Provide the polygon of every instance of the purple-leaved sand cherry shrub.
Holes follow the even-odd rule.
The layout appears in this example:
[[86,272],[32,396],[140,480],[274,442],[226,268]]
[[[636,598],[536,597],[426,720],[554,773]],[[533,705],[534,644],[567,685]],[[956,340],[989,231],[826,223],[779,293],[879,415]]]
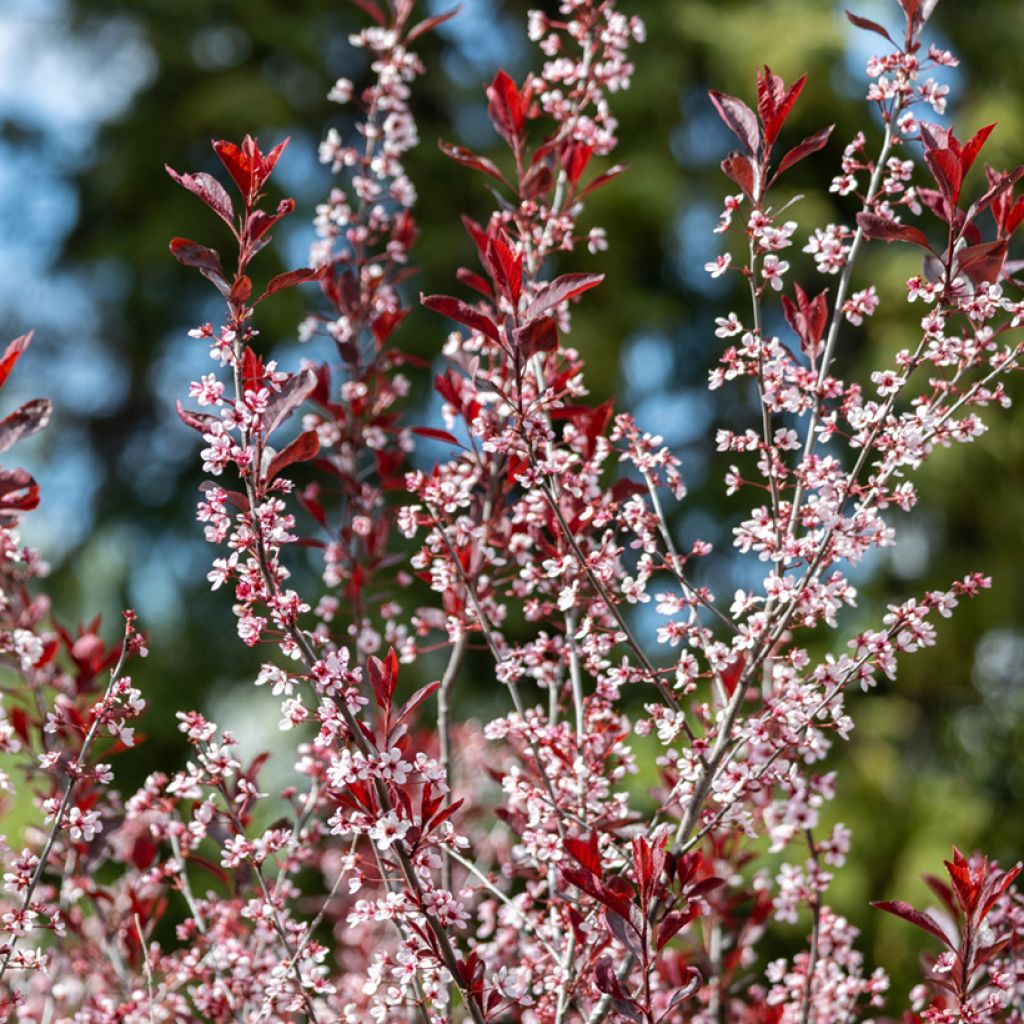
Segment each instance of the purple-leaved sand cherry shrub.
[[[957,58],[922,41],[934,0],[902,0],[903,36],[853,14],[852,23],[879,37],[866,92],[881,124],[837,145],[828,126],[800,141],[785,126],[804,86],[762,69],[747,101],[713,91],[709,99],[739,144],[723,161],[722,253],[706,270],[743,276],[750,303],[707,326],[722,342],[708,386],[756,393],[756,428],[718,431],[726,489],[749,509],[735,531],[736,554],[760,569],[760,584],[721,600],[696,581],[710,544],[672,533],[667,509],[687,496],[680,461],[626,411],[591,401],[571,329],[572,306],[607,281],[570,268],[578,250],[602,251],[610,240],[585,218],[588,197],[618,177],[615,95],[629,86],[643,23],[610,0],[560,0],[556,14],[531,13],[527,32],[543,55],[522,83],[499,71],[487,91],[488,115],[509,154],[496,162],[442,139],[442,151],[499,198],[485,224],[463,218],[477,265],[455,271],[457,295],[419,296],[436,317],[442,423],[420,426],[400,416],[417,361],[400,348],[418,232],[404,156],[418,141],[409,95],[424,70],[415,41],[457,12],[418,19],[412,0],[358,0],[370,23],[350,41],[369,56],[369,85],[338,80],[330,97],[357,113],[351,139],[330,130],[318,153],[336,179],[317,213],[309,265],[254,287],[250,267],[294,202],[266,206],[263,191],[285,148],[214,142],[226,176],[168,172],[227,225],[237,245],[229,256],[177,237],[171,253],[206,277],[224,299],[224,316],[191,332],[213,361],[178,407],[207,475],[196,514],[213,551],[209,580],[235,614],[239,640],[266,653],[255,684],[276,696],[295,774],[274,819],[259,777],[264,758],[243,764],[234,738],[194,709],[177,716],[193,753],[181,767],[155,771],[136,794],[118,793],[106,757],[131,743],[142,700],[124,665],[145,646],[130,614],[121,645],[106,649],[94,624],[73,636],[53,619],[41,583],[45,565],[17,542],[17,521],[39,498],[23,470],[0,471],[3,689],[0,750],[24,758],[23,798],[38,805],[33,826],[1,847],[0,1020],[91,1024],[189,1022],[522,1022],[526,1024],[830,1024],[880,1018],[889,980],[857,950],[858,930],[829,906],[829,885],[850,851],[850,831],[820,823],[838,782],[821,762],[853,728],[845,695],[895,675],[900,658],[935,643],[939,622],[990,582],[976,574],[878,611],[873,627],[849,636],[842,612],[856,597],[848,572],[873,550],[893,544],[900,512],[915,506],[914,472],[938,450],[979,437],[985,413],[1010,404],[1004,381],[1020,364],[1024,303],[1007,250],[1024,213],[1014,189],[1023,169],[966,179],[992,128],[963,137],[928,120],[946,101],[928,72]],[[915,991],[888,996],[890,1016],[938,1024],[1024,1021],[1024,901],[1011,886],[1018,871],[955,852],[932,912],[891,901],[877,905],[927,933],[934,952]],[[867,381],[845,380],[840,341],[877,310],[878,291],[856,273],[862,248],[883,243],[920,248],[924,270],[905,284],[921,326]],[[846,224],[800,225],[774,188],[793,164],[829,146],[839,170],[823,187],[845,198]],[[257,327],[262,302],[300,284],[314,300],[287,365],[268,360]],[[463,715],[469,653],[503,695],[504,713],[484,725]],[[49,405],[37,401],[0,421],[0,451],[45,421]],[[805,926],[806,946],[789,960],[769,959],[772,920]],[[656,784],[640,793],[635,736],[656,753]],[[657,644],[647,645],[631,625],[638,603],[658,612]],[[813,255],[820,284],[794,282],[786,250]],[[399,676],[420,659],[437,680],[410,695]],[[323,583],[300,588],[293,573],[314,553]],[[420,438],[445,454],[428,469],[408,458]],[[775,302],[789,327],[783,338],[763,330]],[[28,340],[14,341],[0,364],[4,378]],[[833,638],[824,657],[808,650],[810,633]],[[8,806],[15,778],[0,774]]]

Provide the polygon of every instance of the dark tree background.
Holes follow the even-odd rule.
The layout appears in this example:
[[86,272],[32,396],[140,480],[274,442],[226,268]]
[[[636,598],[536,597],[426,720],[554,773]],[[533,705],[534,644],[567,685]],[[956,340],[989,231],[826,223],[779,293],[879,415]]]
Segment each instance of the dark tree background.
[[[56,399],[55,425],[35,442],[33,467],[43,485],[44,505],[27,533],[53,557],[56,611],[68,621],[103,609],[112,628],[121,606],[135,606],[152,638],[152,655],[138,674],[151,706],[146,743],[126,773],[144,773],[179,756],[173,710],[200,704],[237,730],[252,749],[274,741],[277,702],[248,690],[258,658],[237,642],[228,602],[203,583],[210,555],[193,516],[199,465],[196,437],[175,418],[174,403],[209,359],[185,331],[218,313],[216,301],[166,250],[172,234],[223,242],[206,210],[169,181],[161,167],[215,170],[209,139],[254,133],[265,144],[293,137],[278,177],[300,208],[263,261],[265,273],[304,264],[313,207],[329,186],[329,173],[316,160],[316,144],[328,126],[348,127],[345,113],[324,98],[339,74],[359,81],[367,70],[346,39],[364,15],[341,0],[5,0],[0,6],[0,318],[6,338],[35,325],[38,341],[11,384]],[[710,583],[721,595],[744,581],[727,552],[738,507],[726,501],[711,438],[718,423],[751,415],[738,394],[708,395],[703,382],[719,347],[713,320],[744,301],[701,269],[720,240],[710,232],[727,189],[717,162],[733,143],[705,100],[708,86],[750,97],[756,68],[765,62],[788,80],[805,71],[811,76],[791,126],[794,141],[825,123],[838,123],[831,145],[792,174],[792,187],[809,195],[794,210],[802,231],[831,220],[851,222],[852,205],[824,192],[845,142],[866,122],[863,67],[877,39],[855,32],[827,0],[622,0],[649,25],[632,91],[615,99],[629,172],[595,197],[588,221],[607,227],[610,252],[566,258],[565,268],[605,270],[610,279],[576,313],[573,341],[590,359],[589,384],[599,396],[613,395],[680,451],[691,495],[677,514],[677,533],[716,540],[721,557]],[[854,855],[834,888],[837,906],[865,929],[868,955],[895,967],[901,997],[915,968],[904,930],[865,909],[868,898],[922,896],[916,876],[935,867],[952,842],[1010,860],[1022,847],[1020,803],[1024,788],[1024,555],[1022,544],[1024,421],[1013,409],[977,445],[939,454],[921,476],[921,510],[900,518],[900,546],[867,567],[860,582],[863,623],[876,621],[880,605],[980,569],[995,576],[995,588],[944,624],[937,649],[904,660],[898,683],[858,701],[858,729],[833,760],[842,780],[833,813],[854,829]],[[499,65],[521,76],[537,61],[524,32],[527,0],[466,0],[464,13],[418,47],[431,71],[416,98],[422,144],[407,163],[420,194],[422,290],[449,291],[456,266],[473,259],[457,213],[486,214],[493,201],[474,175],[450,165],[434,145],[439,135],[484,151],[495,145],[484,114],[483,87]],[[948,115],[961,134],[1000,121],[985,154],[1003,166],[1024,162],[1024,84],[1019,71],[1024,19],[1019,0],[992,0],[982,5],[943,0],[933,20],[932,38],[959,53]],[[912,253],[872,247],[857,277],[878,282],[883,306],[864,331],[843,332],[839,372],[853,376],[903,345],[921,313],[902,302],[904,279],[919,271]],[[289,293],[260,309],[262,341],[290,367],[304,354],[294,337],[310,294]],[[435,360],[444,334],[436,319],[417,310],[403,328],[403,345]],[[496,707],[502,696],[482,661],[465,700]],[[859,14],[898,24],[896,0],[851,0]],[[411,398],[409,416],[423,423],[432,415],[426,377]],[[812,279],[811,259],[793,250],[794,267]]]

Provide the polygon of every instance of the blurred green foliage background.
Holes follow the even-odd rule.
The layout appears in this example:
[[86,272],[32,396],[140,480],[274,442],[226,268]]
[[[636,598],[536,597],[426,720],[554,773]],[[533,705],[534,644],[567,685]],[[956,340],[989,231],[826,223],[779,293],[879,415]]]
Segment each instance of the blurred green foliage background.
[[[135,606],[152,638],[152,655],[137,674],[151,704],[147,743],[126,770],[128,777],[179,757],[173,710],[199,704],[236,729],[251,750],[273,741],[277,715],[275,699],[248,691],[257,657],[237,642],[228,601],[203,581],[210,554],[192,517],[199,465],[196,437],[175,418],[174,403],[209,360],[185,330],[218,314],[212,290],[169,258],[166,241],[179,233],[214,245],[226,241],[213,217],[164,175],[164,162],[181,170],[214,169],[208,139],[256,134],[265,145],[292,136],[278,184],[296,197],[300,212],[277,236],[263,272],[304,264],[313,207],[330,186],[315,145],[328,126],[349,127],[346,114],[324,98],[339,74],[361,81],[366,69],[346,37],[365,17],[345,0],[8,0],[0,5],[0,319],[5,339],[35,325],[38,342],[8,388],[54,396],[56,424],[33,443],[31,468],[43,483],[44,504],[25,532],[53,558],[56,611],[67,621],[103,610],[113,633],[120,607]],[[833,142],[791,174],[788,186],[808,195],[795,209],[803,238],[813,225],[852,219],[853,205],[825,192],[843,146],[859,128],[878,131],[864,104],[864,63],[879,39],[854,31],[831,0],[623,0],[622,7],[648,21],[649,41],[637,49],[633,91],[614,98],[628,173],[596,196],[586,221],[607,227],[610,252],[567,256],[563,269],[605,270],[610,284],[588,296],[576,315],[573,341],[589,358],[589,382],[597,397],[614,395],[680,451],[691,495],[675,516],[679,536],[716,539],[721,554],[708,580],[721,595],[744,582],[746,570],[728,556],[729,529],[741,509],[725,498],[712,441],[715,426],[751,416],[740,393],[707,394],[703,381],[720,345],[712,323],[744,300],[701,270],[721,240],[710,233],[726,190],[717,162],[733,144],[705,98],[708,86],[751,98],[756,67],[765,62],[788,80],[806,71],[811,80],[787,128],[792,142],[834,120]],[[1009,860],[1021,853],[1024,782],[1024,549],[1024,420],[1012,409],[979,444],[939,454],[921,475],[921,510],[900,518],[900,546],[862,573],[860,610],[844,623],[847,636],[878,619],[880,606],[979,569],[994,575],[995,588],[942,625],[939,648],[904,659],[898,683],[856,701],[858,729],[833,760],[841,780],[833,815],[854,828],[854,855],[833,890],[836,905],[864,929],[868,957],[895,970],[895,1009],[914,978],[916,949],[904,926],[867,909],[867,900],[895,896],[927,902],[918,874],[939,868],[952,843]],[[420,192],[422,290],[451,290],[455,267],[473,259],[457,213],[485,216],[493,200],[473,174],[449,164],[433,144],[441,136],[481,150],[495,149],[481,88],[501,65],[520,78],[537,62],[524,34],[528,0],[466,0],[463,14],[417,47],[431,70],[415,97],[422,143],[407,163]],[[948,114],[962,135],[998,119],[986,157],[1002,167],[1024,162],[1024,15],[1019,0],[942,1],[929,36],[960,55]],[[840,372],[853,377],[905,344],[920,312],[902,301],[904,279],[920,269],[912,252],[873,246],[855,280],[877,282],[883,306],[866,328],[842,333]],[[304,354],[293,338],[307,297],[292,292],[261,310],[261,337],[289,368]],[[435,318],[416,311],[403,329],[403,346],[435,360],[443,337]],[[891,25],[901,23],[896,0],[849,0],[857,12]],[[481,661],[473,701],[498,709],[502,699]],[[426,423],[433,404],[425,379],[409,415]],[[796,252],[790,262],[818,289],[810,258]]]

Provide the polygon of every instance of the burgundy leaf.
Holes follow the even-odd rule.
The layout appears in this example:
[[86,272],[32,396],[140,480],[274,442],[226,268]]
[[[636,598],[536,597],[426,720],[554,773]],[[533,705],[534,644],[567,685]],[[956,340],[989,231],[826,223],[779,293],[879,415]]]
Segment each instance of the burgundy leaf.
[[752,158],[738,151],[733,151],[721,162],[721,169],[730,180],[737,184],[748,199],[753,202],[756,190],[757,172],[754,162]]
[[414,427],[410,430],[415,435],[451,444],[461,448],[465,448],[458,440],[455,436],[448,432],[443,430],[427,427]]
[[735,97],[711,89],[709,93],[711,100],[722,119],[739,140],[750,156],[756,155],[760,144],[760,134],[755,114],[743,101]]
[[596,832],[592,832],[586,838],[569,836],[565,840],[565,849],[583,868],[593,875],[601,875],[601,862],[598,844],[598,837]]
[[179,174],[170,166],[165,164],[166,171],[177,183],[200,199],[234,230],[234,210],[229,194],[215,177],[205,172]]
[[514,150],[521,146],[523,132],[525,125],[525,106],[515,83],[504,70],[499,70],[493,82],[486,90],[488,101],[488,114],[496,130]]
[[527,316],[532,319],[600,284],[605,279],[603,274],[570,273],[560,276],[541,288],[528,307]]
[[454,297],[441,295],[425,296],[421,293],[420,300],[422,305],[431,310],[460,323],[486,336],[496,342],[500,341],[499,329],[490,318],[483,314],[478,312],[464,302]]
[[960,154],[960,160],[963,178],[966,176],[988,138],[997,125],[993,123],[978,130],[964,145]]
[[179,399],[176,403],[176,411],[183,423],[202,434],[208,433],[214,424],[221,422],[219,418],[210,414],[191,411],[184,408]]
[[0,387],[2,387],[20,356],[27,348],[31,342],[34,332],[30,331],[11,341],[6,347],[0,360]]
[[921,230],[912,226],[900,224],[874,213],[863,212],[856,215],[858,225],[865,237],[890,243],[899,241],[908,242],[921,247],[931,252],[931,247],[928,242],[927,238]]
[[305,369],[291,376],[281,387],[280,391],[272,392],[262,416],[265,434],[268,436],[286,421],[295,409],[299,407],[315,389],[317,384],[316,374],[310,369]]
[[39,503],[39,487],[35,480],[23,469],[0,469],[0,522],[9,522],[16,517],[6,515],[6,513],[29,511],[37,507]]
[[932,935],[949,948],[953,948],[952,944],[936,921],[927,913],[917,910],[902,900],[890,901],[872,902],[872,906],[901,918]]
[[204,272],[215,274],[223,279],[223,272],[219,255],[216,251],[185,238],[175,237],[170,241],[170,249],[175,258],[183,265],[196,268]]
[[448,143],[439,139],[438,144],[441,151],[452,160],[462,165],[482,172],[489,175],[504,184],[508,184],[498,168],[491,160],[459,145]]
[[248,236],[250,244],[264,238],[264,242],[269,241],[265,237],[270,228],[280,220],[294,211],[295,207],[295,199],[285,198],[278,203],[274,214],[269,214],[261,210],[255,211],[248,220]]
[[543,316],[528,321],[514,331],[514,340],[524,359],[528,359],[538,352],[545,352],[557,350],[558,344],[558,335],[556,322],[553,317]]
[[776,178],[790,167],[811,154],[820,150],[825,146],[835,127],[834,124],[826,127],[806,138],[796,146],[785,154],[776,172]]
[[500,291],[514,306],[518,306],[522,288],[522,274],[523,260],[521,255],[517,255],[501,234],[488,237],[483,256],[484,265]]
[[628,169],[628,164],[617,164],[591,181],[580,193],[581,198],[587,196],[613,179],[621,174]]
[[357,6],[371,17],[380,26],[386,26],[387,22],[383,13],[372,0],[350,0]]
[[31,435],[44,428],[48,423],[52,410],[50,399],[40,398],[28,402],[0,421],[0,452],[6,451],[22,438]]
[[307,282],[320,279],[325,274],[325,268],[303,268],[290,271],[280,274],[271,279],[262,295],[256,301],[254,305],[276,292]]
[[848,20],[854,25],[862,29],[873,32],[881,36],[895,46],[897,45],[888,32],[883,26],[869,19],[853,14],[848,9],[845,13]]
[[952,150],[940,148],[926,148],[924,156],[930,170],[942,194],[953,204],[957,202],[963,178],[963,173],[960,159]]
[[309,460],[315,457],[319,451],[320,446],[318,434],[314,429],[302,433],[290,443],[271,460],[266,473],[266,482],[271,481],[283,469],[292,464]]
[[416,24],[409,32],[405,39],[405,43],[408,44],[457,15],[462,9],[462,3],[443,13],[425,19]]
[[967,247],[956,253],[956,271],[965,274],[976,284],[983,282],[992,283],[998,280],[1007,256],[1008,239],[1003,239]]

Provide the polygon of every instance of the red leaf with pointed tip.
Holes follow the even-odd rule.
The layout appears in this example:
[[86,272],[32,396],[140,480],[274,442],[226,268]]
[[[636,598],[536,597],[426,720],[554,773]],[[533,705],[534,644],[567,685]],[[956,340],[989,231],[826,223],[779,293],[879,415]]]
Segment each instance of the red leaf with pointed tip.
[[165,163],[165,169],[174,181],[199,198],[235,231],[233,206],[229,194],[215,177],[205,172],[189,173],[180,174]]
[[253,188],[253,173],[254,169],[251,155],[235,144],[226,140],[215,140],[212,144],[215,152],[244,197],[248,200]]
[[386,26],[387,21],[383,13],[372,0],[350,0],[352,2],[371,17],[379,26]]
[[855,26],[865,30],[873,32],[881,36],[895,46],[898,45],[884,27],[876,22],[854,14],[847,10],[845,13],[848,20]]
[[748,200],[753,201],[755,193],[757,172],[752,158],[738,151],[733,151],[721,163],[721,169],[728,178],[738,185]]
[[183,265],[196,268],[203,272],[215,274],[223,279],[223,272],[219,255],[216,251],[185,238],[175,237],[170,241],[170,250],[176,259]]
[[961,151],[960,158],[963,178],[966,176],[988,138],[997,125],[993,123],[978,130],[964,145]]
[[488,100],[488,114],[495,128],[508,144],[515,149],[520,148],[525,122],[525,108],[518,89],[514,82],[504,70],[499,70],[486,92]]
[[596,832],[592,832],[586,838],[569,836],[565,840],[565,850],[587,871],[593,875],[601,875],[601,862],[598,843],[598,837]]
[[415,435],[451,444],[463,449],[464,447],[455,436],[448,432],[443,430],[427,427],[414,427],[410,430]]
[[27,348],[31,342],[34,332],[30,331],[10,341],[6,347],[0,360],[0,387],[2,387],[20,356]]
[[489,175],[507,186],[508,184],[497,166],[489,159],[461,146],[438,139],[438,145],[441,151],[452,160],[462,165],[482,172]]
[[517,307],[522,290],[523,260],[521,255],[517,255],[505,239],[499,234],[488,237],[484,253],[484,265],[500,291],[513,305]]
[[528,359],[538,352],[545,352],[557,350],[558,345],[558,338],[557,325],[555,319],[549,316],[542,316],[528,321],[514,331],[514,340],[524,359]]
[[475,310],[466,303],[454,297],[441,295],[425,296],[421,294],[420,299],[422,305],[429,309],[466,326],[473,330],[483,334],[495,342],[500,342],[500,335],[497,327],[489,317]]
[[737,137],[750,156],[756,155],[760,144],[760,133],[754,112],[740,99],[711,89],[709,93],[712,102],[723,121]]
[[457,15],[462,9],[463,4],[459,4],[449,10],[440,14],[425,19],[416,24],[409,32],[405,38],[405,43],[408,44]]
[[857,214],[856,220],[865,237],[890,243],[900,241],[907,242],[921,247],[931,252],[932,250],[927,238],[921,230],[912,226],[900,224],[873,213],[864,212]]
[[283,469],[290,465],[300,462],[308,461],[318,454],[320,447],[319,438],[315,430],[310,430],[302,433],[274,457],[268,467],[265,480],[269,482]]
[[52,405],[49,399],[41,398],[28,402],[0,421],[0,452],[5,452],[21,439],[37,432],[46,426],[52,412]]
[[954,204],[958,201],[963,178],[963,171],[959,157],[951,149],[933,148],[925,148],[925,160],[942,194]]
[[277,392],[272,392],[262,416],[265,434],[268,436],[288,419],[292,412],[301,405],[317,386],[316,374],[310,369],[305,369],[291,376]]
[[0,469],[0,518],[0,522],[10,522],[14,517],[5,513],[29,511],[37,507],[39,503],[39,487],[35,480],[24,469]]
[[826,145],[835,127],[834,124],[826,127],[806,138],[796,146],[785,154],[775,174],[776,178],[790,167],[811,154],[820,150]]
[[326,268],[301,268],[283,273],[272,278],[262,295],[256,301],[255,305],[278,291],[311,281],[320,279],[324,275]]
[[953,948],[952,944],[936,921],[927,913],[917,910],[905,902],[897,900],[891,901],[872,902],[872,906],[901,918],[930,934],[949,948]]
[[527,317],[534,318],[600,284],[605,279],[603,274],[570,273],[560,276],[541,288],[528,307]]
[[628,169],[628,164],[617,164],[591,181],[583,190],[580,194],[581,198],[587,196],[621,174]]
[[248,221],[248,237],[250,242],[254,242],[264,237],[273,225],[286,216],[292,213],[295,208],[295,200],[290,198],[285,198],[279,202],[274,214],[269,214],[261,210],[254,211]]
[[183,423],[202,434],[208,433],[213,424],[221,422],[219,417],[204,413],[195,412],[185,409],[179,399],[176,403],[176,410],[179,417]]
[[1009,239],[1005,239],[969,246],[956,253],[956,271],[964,274],[976,284],[983,282],[992,283],[999,279],[1007,255]]

